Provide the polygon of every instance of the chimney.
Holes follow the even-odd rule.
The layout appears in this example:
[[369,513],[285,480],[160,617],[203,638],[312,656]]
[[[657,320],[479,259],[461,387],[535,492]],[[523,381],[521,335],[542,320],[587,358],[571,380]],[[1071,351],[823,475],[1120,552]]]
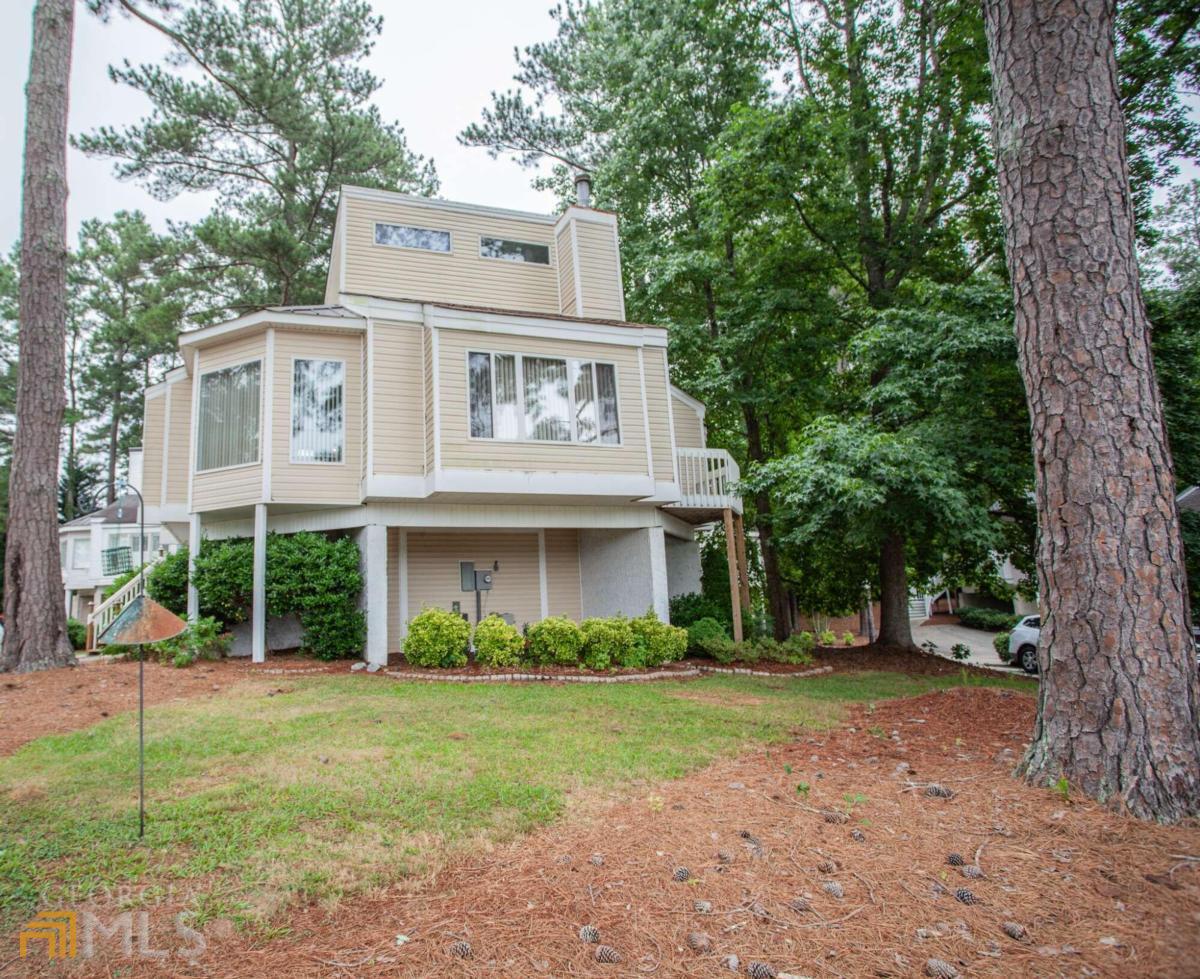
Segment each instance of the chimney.
[[576,205],[585,208],[590,207],[590,196],[592,183],[590,174],[586,171],[581,170],[576,173],[574,182],[576,194]]

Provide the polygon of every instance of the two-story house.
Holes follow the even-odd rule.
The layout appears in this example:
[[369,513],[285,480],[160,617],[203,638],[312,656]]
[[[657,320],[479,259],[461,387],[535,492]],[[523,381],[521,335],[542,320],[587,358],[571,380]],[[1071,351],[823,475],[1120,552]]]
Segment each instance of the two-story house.
[[[495,572],[482,611],[505,614],[519,626],[549,615],[584,616],[654,612],[666,620],[670,596],[700,589],[695,526],[724,518],[740,532],[740,501],[728,491],[738,473],[726,452],[705,447],[704,407],[671,385],[665,328],[626,321],[616,216],[587,206],[570,206],[560,215],[541,215],[345,186],[341,191],[324,305],[266,309],[180,336],[184,365],[146,393],[143,489],[149,516],[197,549],[201,538],[253,537],[256,546],[252,655],[261,661],[267,649],[264,594],[266,533],[304,530],[355,534],[366,574],[367,661],[380,664],[401,647],[408,620],[428,605],[474,614],[474,595],[464,591],[463,561]],[[194,589],[188,613],[198,613]]]

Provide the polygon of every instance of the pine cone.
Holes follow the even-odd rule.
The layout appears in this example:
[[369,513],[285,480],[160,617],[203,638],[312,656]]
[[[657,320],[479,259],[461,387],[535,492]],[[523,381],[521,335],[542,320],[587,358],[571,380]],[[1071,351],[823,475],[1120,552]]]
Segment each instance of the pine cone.
[[594,957],[597,962],[609,964],[619,963],[622,958],[615,948],[607,945],[599,945],[595,950]]
[[856,842],[862,843],[866,841],[865,834],[858,828],[852,830],[850,836]]
[[802,913],[807,912],[811,910],[811,904],[805,897],[801,896],[794,899],[789,903],[789,907],[794,911]]
[[778,973],[771,965],[761,962],[753,961],[747,964],[746,972],[750,979],[776,979]]
[[821,873],[828,874],[832,874],[839,868],[835,861],[828,859],[824,859],[817,864],[817,870]]
[[696,913],[704,915],[711,914],[712,912],[712,903],[706,900],[696,900],[693,906]]
[[936,783],[934,783],[927,786],[925,790],[926,796],[935,798],[952,799],[955,793],[951,789]]
[[927,961],[925,970],[927,975],[933,979],[958,979],[959,973],[952,965],[940,959],[932,958]]
[[1007,936],[1014,940],[1019,941],[1023,940],[1027,934],[1025,927],[1019,923],[1014,921],[1005,921],[1001,927]]
[[704,932],[693,931],[688,934],[686,939],[688,947],[698,954],[709,954],[712,950],[712,939]]
[[946,860],[947,864],[957,867],[963,866],[965,862],[961,854],[956,852],[952,852],[947,855]]
[[448,954],[453,957],[461,959],[471,959],[473,956],[473,950],[471,944],[464,940],[459,940],[451,944],[447,949]]
[[600,934],[597,928],[591,925],[584,925],[579,929],[578,936],[581,941],[585,943],[594,944],[598,943],[600,939]]
[[672,877],[675,882],[687,882],[691,877],[690,871],[685,867],[677,867],[673,872]]
[[977,899],[973,892],[964,887],[957,889],[954,893],[955,898],[960,902],[964,904],[969,905],[977,903]]
[[839,810],[825,810],[822,814],[823,818],[826,823],[840,825],[848,822],[849,816],[845,813]]
[[844,892],[840,882],[832,881],[827,881],[822,884],[823,890],[835,898],[840,899],[844,897]]

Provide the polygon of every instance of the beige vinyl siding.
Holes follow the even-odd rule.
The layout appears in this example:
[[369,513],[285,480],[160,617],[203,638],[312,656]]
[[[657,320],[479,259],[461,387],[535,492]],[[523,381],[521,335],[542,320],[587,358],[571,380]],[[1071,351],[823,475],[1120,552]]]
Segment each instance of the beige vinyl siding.
[[561,311],[564,315],[577,315],[576,281],[574,271],[574,252],[572,240],[572,222],[567,222],[558,228],[556,235],[558,262],[557,270]]
[[191,423],[192,401],[192,379],[189,375],[169,384],[167,396],[170,400],[170,431],[166,433],[167,498],[163,503],[186,505],[188,501],[188,482],[192,464],[192,428]]
[[[543,472],[547,471],[646,474],[647,467],[637,348],[624,346],[480,333],[442,328],[439,332],[439,355],[441,459],[443,469],[468,468]],[[467,360],[468,351],[503,352],[585,359],[614,363],[617,369],[618,411],[622,445],[535,442],[469,438],[468,419]]]
[[435,449],[433,363],[433,334],[431,329],[422,329],[424,407],[425,455],[425,469],[427,473],[434,471],[436,455]]
[[[403,201],[387,202],[347,197],[345,203],[345,292],[402,299],[479,305],[534,312],[559,313],[553,224],[485,213],[479,214]],[[375,222],[397,224],[451,233],[451,253],[442,253],[375,244]],[[483,258],[479,254],[481,234],[549,246],[552,265],[546,266]]]
[[462,611],[469,613],[474,622],[474,593],[461,591],[459,561],[473,561],[479,570],[490,569],[494,561],[500,561],[500,571],[494,575],[494,588],[483,594],[483,613],[512,613],[518,627],[541,618],[538,538],[536,531],[515,533],[497,532],[409,531],[407,549],[409,590],[408,603],[410,616],[415,616],[425,607],[451,608],[454,601],[461,602]]
[[[329,334],[308,330],[290,330],[276,326],[274,346],[274,380],[272,388],[272,432],[271,501],[325,504],[356,504],[361,500],[362,406],[362,333]],[[342,463],[291,463],[291,414],[293,375],[293,361],[297,358],[343,361],[345,365],[343,398],[345,433]]]
[[578,531],[574,529],[548,529],[544,532],[547,570],[548,614],[554,616],[564,616],[577,620],[581,619],[581,598]]
[[402,475],[423,475],[425,468],[426,438],[425,429],[423,328],[419,326],[375,320],[373,324],[373,386],[374,440],[373,465],[375,474]]
[[341,265],[343,258],[341,243],[341,235],[339,230],[335,228],[330,257],[330,263],[328,268],[324,302],[330,305],[337,304],[339,300],[339,290],[341,271]]
[[145,398],[143,429],[143,477],[141,489],[145,503],[150,507],[161,504],[162,482],[163,452],[165,440],[165,423],[166,405],[169,389],[161,389]]
[[645,348],[643,352],[646,377],[646,397],[655,477],[658,481],[674,481],[674,463],[670,429],[670,409],[666,376],[666,351],[662,348]]
[[583,309],[578,312],[583,316],[597,318],[623,319],[622,286],[620,279],[616,229],[610,225],[575,219],[575,240],[579,252],[578,259]]
[[[196,472],[193,478],[192,495],[192,510],[197,511],[208,511],[262,502],[262,467],[261,462],[255,464],[207,472]],[[260,389],[264,397],[267,389],[267,376],[265,364],[265,334],[260,333],[202,349],[199,353],[200,361],[200,376],[218,368],[232,366],[257,359],[264,362],[260,379]],[[260,405],[260,429],[259,436],[260,460],[263,447],[263,425]],[[194,448],[189,446],[189,454],[194,453]],[[174,430],[174,404],[172,426]]]
[[702,421],[697,412],[689,405],[673,395],[671,399],[674,426],[676,447],[705,448],[705,436]]

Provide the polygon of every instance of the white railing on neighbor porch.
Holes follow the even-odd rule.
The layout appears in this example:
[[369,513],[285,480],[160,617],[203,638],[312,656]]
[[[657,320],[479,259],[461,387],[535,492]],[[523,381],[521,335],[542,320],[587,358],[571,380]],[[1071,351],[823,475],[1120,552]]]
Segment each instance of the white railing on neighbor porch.
[[739,467],[727,451],[722,449],[690,448],[677,448],[681,497],[679,506],[695,508],[731,508],[740,513],[742,508],[741,499],[731,488],[740,480]]
[[144,593],[147,576],[154,566],[161,561],[164,556],[161,552],[151,556],[139,573],[94,609],[87,619],[87,644],[89,648],[94,648],[96,640],[116,618],[127,603],[136,597]]

